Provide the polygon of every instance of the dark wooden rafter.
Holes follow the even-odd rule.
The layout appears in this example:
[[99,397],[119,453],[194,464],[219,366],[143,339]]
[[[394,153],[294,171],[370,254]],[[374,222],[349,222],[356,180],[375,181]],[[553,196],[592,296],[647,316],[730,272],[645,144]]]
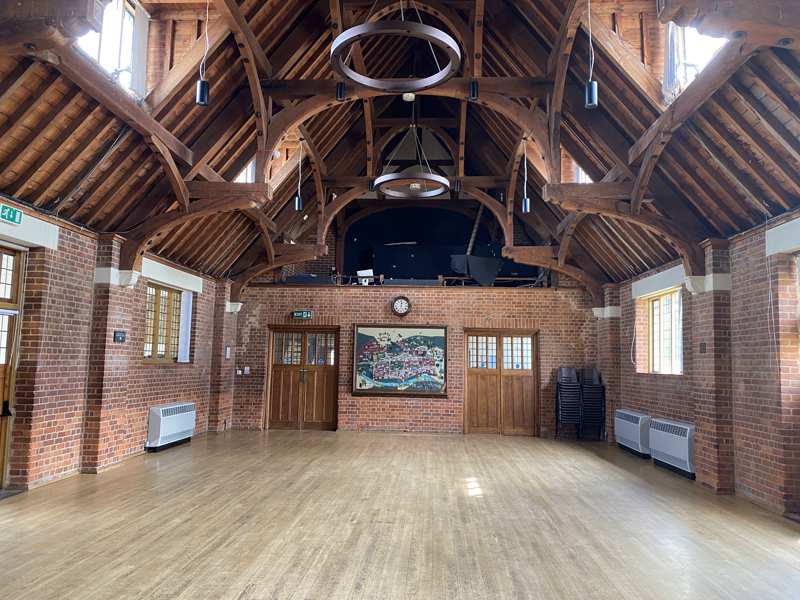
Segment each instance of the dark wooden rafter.
[[[583,212],[571,212],[560,222],[557,229],[557,233],[559,237],[559,246],[558,261],[559,265],[564,265],[568,259],[573,240],[579,226],[588,215]],[[614,167],[602,178],[601,183],[610,183],[622,181],[625,177],[625,171],[620,167]]]
[[686,121],[730,79],[732,75],[758,51],[757,47],[748,43],[745,35],[728,42],[715,56],[706,67],[685,90],[630,148],[628,161],[631,166],[638,169],[631,199],[631,208],[634,215],[640,212],[643,198],[660,156],[673,135]]
[[673,244],[682,257],[687,275],[704,275],[705,268],[703,256],[699,246],[699,241],[687,237],[687,233],[682,231],[669,219],[653,214],[633,213],[630,200],[634,182],[616,183],[602,182],[590,184],[546,184],[543,189],[543,199],[568,211],[578,211],[600,215],[636,224],[663,237]]
[[[546,117],[542,111],[536,107],[530,110],[502,95],[493,93],[482,93],[475,103],[499,111],[522,127],[523,135],[530,136],[540,145],[544,145],[547,135]],[[332,95],[318,94],[278,113],[273,119],[267,146],[271,153],[286,132],[309,118],[338,104]],[[439,86],[419,93],[423,95],[450,97],[458,99],[468,99],[468,83],[464,85],[453,79]],[[384,92],[364,88],[348,89],[344,101],[350,102],[368,97],[388,95]],[[327,87],[326,82],[320,82],[322,87]]]
[[327,254],[328,250],[326,246],[303,244],[292,244],[290,245],[279,245],[283,248],[289,247],[293,250],[277,254],[274,260],[268,263],[257,264],[234,276],[231,288],[231,302],[241,301],[242,290],[255,278],[288,265],[314,260],[320,256]]
[[245,195],[239,196],[219,199],[219,197],[207,198],[191,203],[187,211],[170,211],[159,214],[130,231],[124,233],[126,239],[122,246],[120,254],[120,270],[141,270],[141,259],[148,248],[158,241],[164,232],[185,222],[212,214],[258,207],[258,202]]
[[560,134],[565,85],[569,69],[569,61],[578,27],[582,16],[586,8],[586,0],[570,0],[560,26],[559,32],[548,59],[547,68],[548,76],[553,78],[553,90],[549,100],[548,113],[548,139],[546,159],[547,175],[550,182],[557,183],[561,181],[561,151]]
[[147,141],[162,167],[175,195],[177,201],[183,210],[189,211],[189,192],[185,182],[174,160],[171,152],[161,140],[155,136],[148,136]]

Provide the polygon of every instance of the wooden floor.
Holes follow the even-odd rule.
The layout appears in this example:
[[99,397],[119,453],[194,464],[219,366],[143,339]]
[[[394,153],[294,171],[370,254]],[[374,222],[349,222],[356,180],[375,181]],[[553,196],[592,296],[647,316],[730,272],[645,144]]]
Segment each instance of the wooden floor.
[[305,599],[586,598],[745,599],[800,598],[800,526],[760,510],[740,499],[714,497],[675,475],[604,444],[581,444],[526,438],[278,431],[211,435],[159,454],[137,457],[101,475],[80,475],[0,501],[0,597],[19,599]]

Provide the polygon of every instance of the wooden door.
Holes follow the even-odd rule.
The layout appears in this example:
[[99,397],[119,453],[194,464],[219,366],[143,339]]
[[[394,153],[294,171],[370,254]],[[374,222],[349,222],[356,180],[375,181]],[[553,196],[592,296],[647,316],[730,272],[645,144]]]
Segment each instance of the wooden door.
[[506,435],[533,435],[536,430],[537,398],[533,368],[536,362],[532,335],[521,334],[519,335],[503,335],[501,375],[502,433]]
[[467,373],[466,384],[465,429],[466,433],[501,433],[505,435],[534,435],[538,430],[538,405],[537,360],[534,334],[526,332],[496,331],[474,331],[466,334]]
[[273,361],[271,377],[268,427],[274,429],[300,429],[300,422],[301,374],[303,358],[303,333],[299,332],[274,332]]
[[16,337],[20,305],[20,288],[19,283],[23,257],[21,253],[0,248],[0,488],[5,482],[5,476],[7,469],[7,458],[10,442],[14,403],[16,352]]
[[498,337],[493,335],[467,335],[467,377],[466,412],[467,416],[466,427],[468,433],[500,433],[501,406],[500,397],[500,367],[497,360]]
[[302,413],[302,419],[301,428],[331,430],[335,430],[337,422],[337,408],[338,374],[336,364],[336,335],[332,332],[309,332],[305,334],[304,373],[301,373],[302,387],[301,399]]
[[273,339],[272,366],[268,415],[268,427],[272,429],[318,429],[335,430],[337,423],[337,403],[338,383],[337,360],[337,337],[334,332],[298,331],[274,331]]

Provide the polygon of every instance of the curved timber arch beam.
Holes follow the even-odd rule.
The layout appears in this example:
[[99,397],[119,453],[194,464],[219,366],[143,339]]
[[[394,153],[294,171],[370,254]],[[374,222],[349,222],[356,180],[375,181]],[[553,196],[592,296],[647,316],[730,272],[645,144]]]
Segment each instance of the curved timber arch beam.
[[[349,204],[358,199],[368,191],[367,186],[357,186],[340,195],[332,202],[326,206],[325,217],[318,226],[317,241],[326,239],[327,233],[337,214],[346,208]],[[467,186],[461,191],[466,195],[470,196],[486,207],[494,214],[502,229],[504,237],[504,245],[509,246],[513,244],[513,232],[507,224],[505,207],[486,192],[471,186]]]
[[235,210],[247,211],[253,209],[258,209],[260,203],[248,197],[236,197],[222,200],[214,198],[199,200],[190,204],[188,210],[175,210],[159,214],[151,218],[127,233],[121,233],[126,239],[122,246],[120,253],[120,270],[141,270],[141,258],[147,250],[160,239],[163,233],[188,221],[214,214],[228,212]]
[[[301,124],[308,119],[326,110],[337,106],[342,103],[395,94],[361,87],[347,87],[345,99],[337,101],[333,96],[318,94],[279,112],[272,120],[266,145],[270,162],[274,152],[285,133]],[[536,107],[532,110],[504,96],[494,93],[482,93],[474,103],[496,111],[504,115],[512,122],[521,127],[523,137],[531,137],[536,143],[542,155],[545,156],[548,136],[547,117],[540,108]],[[424,95],[446,97],[462,100],[468,100],[468,89],[456,81],[451,80],[438,86],[418,93]]]
[[255,278],[264,274],[295,263],[304,262],[318,258],[319,256],[327,253],[327,247],[323,246],[317,246],[297,245],[297,250],[287,254],[279,256],[270,262],[257,264],[236,275],[231,286],[230,302],[240,302],[242,292],[247,285]]
[[[462,48],[462,69],[464,73],[469,73],[469,69],[463,68],[463,63],[472,64],[474,51],[473,44],[473,35],[467,23],[452,9],[437,0],[423,0],[407,6],[406,11],[411,13],[416,21],[416,14],[412,12],[416,7],[420,12],[436,17],[446,27]],[[397,0],[379,0],[368,20],[372,22],[380,20],[391,14],[399,11]]]
[[681,256],[687,276],[699,276],[705,274],[705,261],[704,254],[698,242],[688,237],[692,233],[682,231],[677,225],[667,218],[651,213],[633,213],[630,201],[633,182],[613,183],[604,182],[591,184],[546,184],[543,189],[543,199],[570,212],[578,211],[624,221],[637,225],[667,240]]
[[457,205],[453,203],[436,205],[436,199],[427,204],[425,204],[411,200],[392,204],[382,204],[365,207],[345,219],[342,225],[341,231],[337,230],[337,234],[341,237],[345,236],[349,229],[356,223],[371,216],[390,210],[395,210],[414,209],[418,208],[442,210],[461,214],[469,218],[475,218],[475,210],[462,205]]
[[544,268],[563,274],[581,283],[588,291],[598,306],[603,306],[602,283],[580,268],[569,265],[561,265],[557,259],[553,258],[553,252],[557,251],[558,247],[532,246],[505,246],[503,250],[503,256],[512,260],[517,263]]
[[[381,168],[383,157],[383,152],[388,144],[397,136],[408,130],[408,126],[395,126],[385,133],[375,144],[375,173],[368,173],[369,177],[377,176],[377,171]],[[454,139],[442,128],[426,125],[417,125],[418,128],[424,129],[432,133],[447,148],[453,161],[453,165],[456,166],[458,162],[458,146]]]

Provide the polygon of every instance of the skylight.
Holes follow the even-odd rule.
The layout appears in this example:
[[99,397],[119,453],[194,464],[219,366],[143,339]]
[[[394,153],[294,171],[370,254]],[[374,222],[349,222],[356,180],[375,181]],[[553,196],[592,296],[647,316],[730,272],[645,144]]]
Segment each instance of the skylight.
[[242,171],[238,174],[234,180],[234,182],[241,183],[255,183],[255,160],[253,159],[248,163]]
[[683,28],[671,23],[668,25],[664,83],[664,89],[665,99],[669,102],[673,101],[703,70],[719,50],[728,40],[724,38],[711,37],[701,34],[694,28],[689,27]]
[[118,82],[121,87],[130,93],[134,93],[135,89],[134,80],[134,67],[136,48],[134,44],[136,16],[136,8],[127,0],[113,0],[104,8],[101,32],[91,31],[77,39],[77,44],[80,49],[95,61]]

